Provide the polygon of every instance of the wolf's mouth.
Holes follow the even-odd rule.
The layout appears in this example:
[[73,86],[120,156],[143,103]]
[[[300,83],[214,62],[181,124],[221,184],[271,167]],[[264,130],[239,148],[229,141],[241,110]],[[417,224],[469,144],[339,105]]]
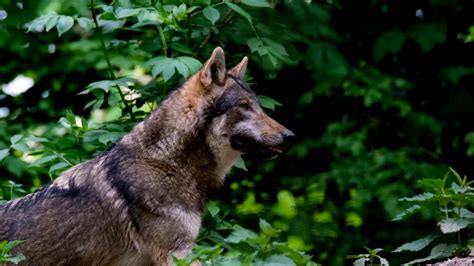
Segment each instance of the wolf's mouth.
[[250,137],[237,135],[238,136],[232,136],[230,140],[233,149],[239,150],[244,153],[255,153],[259,157],[265,159],[273,159],[277,157],[283,152],[286,147],[281,145],[276,145],[255,140],[255,139]]

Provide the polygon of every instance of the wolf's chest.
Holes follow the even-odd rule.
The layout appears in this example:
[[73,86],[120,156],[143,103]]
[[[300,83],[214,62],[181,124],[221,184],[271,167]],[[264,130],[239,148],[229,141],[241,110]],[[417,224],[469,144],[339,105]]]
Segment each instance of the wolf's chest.
[[184,210],[180,208],[173,208],[169,210],[170,218],[178,223],[175,225],[182,230],[192,239],[196,239],[198,235],[201,224],[201,214],[198,212]]

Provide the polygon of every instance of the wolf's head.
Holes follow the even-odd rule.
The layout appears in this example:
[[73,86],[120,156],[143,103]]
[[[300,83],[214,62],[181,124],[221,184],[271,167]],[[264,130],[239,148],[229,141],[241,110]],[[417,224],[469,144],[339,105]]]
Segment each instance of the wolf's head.
[[208,141],[211,147],[218,152],[225,154],[256,153],[260,158],[269,159],[276,158],[288,146],[290,141],[294,138],[294,134],[264,113],[256,95],[243,80],[247,66],[248,59],[245,56],[238,65],[229,70],[226,70],[224,52],[219,46],[213,52],[211,56],[205,64],[198,74],[203,88],[208,95],[211,102],[211,106],[209,114],[210,124],[210,134]]

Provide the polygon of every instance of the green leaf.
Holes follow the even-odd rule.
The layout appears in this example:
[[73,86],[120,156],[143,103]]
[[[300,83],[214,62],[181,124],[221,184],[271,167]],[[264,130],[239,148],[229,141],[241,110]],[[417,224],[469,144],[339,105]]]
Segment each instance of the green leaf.
[[176,70],[174,63],[171,59],[170,61],[170,64],[164,65],[162,69],[161,73],[163,77],[164,81],[166,81],[170,80],[173,75],[175,74]]
[[412,251],[418,251],[423,249],[429,245],[436,237],[433,235],[429,235],[429,236],[404,244],[393,251],[393,252]]
[[102,135],[98,138],[99,142],[100,142],[106,145],[115,141],[124,135],[124,133],[120,132],[108,132]]
[[270,223],[269,223],[263,219],[260,219],[259,224],[259,226],[262,232],[268,236],[272,237],[277,235],[279,232],[278,230],[272,227]]
[[241,3],[242,3],[249,6],[258,7],[267,7],[271,8],[273,6],[270,3],[265,0],[242,0]]
[[460,208],[460,217],[463,218],[474,218],[474,213],[464,208]]
[[11,148],[12,148],[23,153],[28,153],[30,149],[29,148],[25,143],[17,143],[12,145],[11,144]]
[[176,51],[186,54],[190,54],[190,56],[193,52],[186,46],[177,42],[172,42],[171,44],[171,48]]
[[402,201],[417,202],[421,202],[429,200],[434,198],[434,194],[432,193],[427,192],[417,195],[408,198],[408,197],[401,198],[398,200]]
[[53,172],[58,170],[61,169],[65,168],[69,166],[69,164],[65,162],[59,162],[51,166],[49,170],[49,174],[52,174]]
[[213,25],[218,21],[220,17],[220,13],[219,12],[216,8],[210,6],[203,9],[203,13],[204,17],[210,21]]
[[449,218],[447,218],[438,223],[438,225],[443,233],[445,234],[450,233],[457,232],[466,227],[474,222],[473,220],[461,218],[457,219]]
[[370,262],[370,259],[368,258],[361,258],[357,259],[355,262],[354,260],[353,266],[365,266],[366,264],[366,263]]
[[[113,80],[102,80],[104,81],[100,81],[94,82],[88,85],[87,88],[92,89],[101,89],[105,92],[109,92],[110,88],[118,84]],[[86,90],[79,93],[78,94],[78,95],[87,93],[91,90]]]
[[17,134],[13,136],[10,138],[11,145],[12,144],[16,144],[19,140],[23,138],[23,135],[21,134]]
[[239,169],[241,169],[245,171],[248,171],[247,166],[246,168],[245,161],[240,157],[239,157],[234,164],[234,168],[235,167]]
[[273,229],[271,225],[265,220],[260,218],[259,222],[259,226],[262,231]]
[[226,1],[225,2],[226,5],[237,13],[244,17],[248,21],[250,25],[253,25],[253,22],[251,17],[250,14],[239,6],[233,3]]
[[137,17],[139,22],[135,24],[131,27],[134,28],[140,27],[146,25],[159,25],[163,23],[163,20],[159,13],[155,10],[141,10],[138,15]]
[[463,179],[461,177],[453,168],[449,167],[449,171],[456,177],[460,184],[461,182],[462,184]]
[[387,31],[381,34],[376,40],[373,50],[373,57],[375,61],[379,61],[383,59],[387,53],[397,54],[401,49],[406,39],[405,34],[401,32],[397,29],[389,31]]
[[270,110],[275,110],[275,106],[283,106],[282,104],[272,98],[263,95],[259,95],[258,98],[260,105],[265,108],[272,109]]
[[9,149],[4,149],[0,150],[0,162],[6,157],[9,155]]
[[444,24],[418,24],[409,29],[407,33],[415,42],[419,44],[420,47],[423,52],[428,52],[432,50],[434,46],[445,42],[446,38],[446,28]]
[[436,245],[438,246],[433,247],[429,256],[424,258],[414,260],[407,263],[408,264],[413,264],[420,263],[436,259],[446,258],[452,255],[452,254],[456,248],[457,244],[454,244],[448,245],[443,243],[441,244]]
[[379,259],[380,263],[380,265],[385,266],[389,266],[389,264],[388,260],[382,257],[377,255],[376,257]]
[[52,14],[47,21],[45,25],[45,30],[48,32],[54,27],[56,26],[59,18],[60,17],[55,14]]
[[45,138],[39,137],[32,135],[30,137],[29,135],[26,139],[27,141],[40,142],[49,142],[49,140]]
[[152,65],[152,75],[155,79],[158,75],[162,74],[165,81],[169,80],[174,74],[175,72],[175,68],[173,63],[173,59],[163,56],[158,56],[146,62],[146,65]]
[[2,244],[3,244],[2,251],[6,253],[8,253],[16,246],[24,242],[25,241],[19,240],[15,240],[13,241],[3,241]]
[[252,53],[258,50],[263,44],[262,40],[261,39],[256,37],[252,37],[247,40],[247,44],[250,49]]
[[119,29],[123,27],[126,22],[125,20],[105,20],[100,19],[98,22],[99,27],[102,27],[103,31],[103,33],[109,33],[117,29]]
[[452,182],[451,187],[451,188],[455,194],[461,194],[466,193],[464,192],[468,191],[468,189],[464,187],[462,187],[455,182]]
[[219,213],[220,209],[218,206],[214,205],[209,205],[211,206],[207,206],[209,207],[207,208],[212,217],[214,217]]
[[414,205],[403,212],[399,214],[394,218],[393,217],[392,221],[399,221],[403,219],[404,217],[414,213],[415,212],[421,209],[421,206],[417,204],[415,205]]
[[118,7],[115,11],[115,17],[119,19],[136,15],[142,10],[140,9],[136,9],[126,8]]
[[173,60],[173,65],[180,75],[184,77],[186,79],[189,75],[189,70],[187,66],[185,64],[178,60]]
[[26,258],[23,254],[19,254],[14,257],[7,258],[7,261],[12,263],[14,264],[18,264],[22,261],[26,260]]
[[180,21],[186,18],[187,16],[186,9],[187,11],[186,4],[182,3],[179,7],[174,7],[172,10],[173,15],[176,19],[176,20]]
[[95,25],[92,19],[84,17],[80,17],[76,19],[78,20],[77,21],[80,27],[81,27],[87,31],[92,31],[95,27]]
[[252,265],[259,266],[296,266],[296,264],[289,258],[285,255],[281,254],[276,254],[269,257],[262,261],[257,261]]
[[27,32],[35,31],[36,32],[40,32],[44,30],[48,21],[53,17],[57,17],[57,14],[54,12],[52,12],[48,14],[37,18],[30,22],[28,27]]
[[66,32],[72,28],[74,23],[74,19],[71,17],[67,16],[63,16],[61,15],[58,20],[56,26],[58,33],[58,35],[59,37]]
[[258,235],[254,232],[244,228],[238,226],[225,240],[227,242],[236,244],[250,239],[258,239]]
[[54,154],[53,155],[49,155],[41,158],[37,160],[30,164],[30,167],[39,166],[47,162],[54,160],[54,159],[58,158],[58,156]]
[[188,67],[189,71],[190,74],[194,74],[196,72],[202,67],[202,63],[196,59],[192,57],[184,56],[180,56],[175,59],[183,63]]

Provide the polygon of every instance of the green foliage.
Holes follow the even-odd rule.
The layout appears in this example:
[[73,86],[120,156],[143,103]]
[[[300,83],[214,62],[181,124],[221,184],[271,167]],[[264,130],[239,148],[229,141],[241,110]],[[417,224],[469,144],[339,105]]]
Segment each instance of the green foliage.
[[8,263],[19,264],[21,261],[25,260],[25,256],[21,254],[18,254],[15,256],[10,255],[10,251],[16,246],[22,243],[24,241],[15,240],[17,241],[1,241],[0,244],[0,264]]
[[[420,182],[425,189],[431,191],[408,198],[402,198],[399,200],[413,203],[414,205],[408,209],[412,209],[416,205],[416,211],[427,209],[434,212],[439,230],[436,234],[432,234],[426,237],[407,243],[406,243],[394,250],[394,252],[411,251],[418,252],[434,243],[438,243],[431,250],[429,256],[410,261],[408,264],[412,264],[426,262],[438,259],[443,259],[455,255],[460,256],[464,256],[468,254],[470,248],[466,245],[471,243],[472,239],[462,239],[462,233],[474,224],[474,213],[467,208],[473,208],[474,187],[471,186],[473,181],[468,182],[466,177],[462,178],[457,172],[450,168],[450,171],[441,179],[428,179],[420,180]],[[394,220],[409,219],[408,216],[415,211],[406,211],[397,216]],[[457,243],[446,243],[447,240],[452,239],[453,234],[457,234]],[[454,176],[454,180],[452,180],[451,176]]]
[[346,258],[349,259],[356,259],[353,264],[355,266],[359,266],[370,265],[368,266],[381,265],[388,266],[389,264],[387,260],[379,255],[378,254],[379,252],[383,250],[383,249],[378,248],[374,249],[369,249],[371,248],[363,247],[367,250],[367,254],[354,255],[350,255]]
[[[211,204],[208,208],[212,221],[208,221],[214,225],[208,228],[216,228],[217,230],[204,229],[199,240],[199,244],[195,246],[193,254],[182,260],[174,259],[177,265],[187,266],[192,262],[198,260],[205,265],[258,265],[262,266],[279,265],[316,265],[307,254],[290,247],[285,243],[275,240],[281,232],[265,220],[260,219],[259,224],[259,234],[253,231],[245,228],[237,224],[233,224],[225,221],[219,213],[220,209],[215,205]],[[227,234],[227,237],[223,237],[222,234]]]
[[[457,209],[456,205],[471,200],[449,181],[444,184],[445,192],[452,200],[447,207],[448,217],[439,208],[443,194],[419,180],[434,178],[450,165],[470,175],[474,151],[472,79],[473,67],[469,57],[474,28],[458,21],[470,21],[468,6],[461,9],[455,1],[430,1],[420,6],[401,1],[342,2],[338,1],[274,1],[256,0],[234,1],[178,1],[170,0],[94,1],[93,15],[89,0],[23,0],[21,4],[7,0],[0,10],[6,11],[6,18],[0,15],[0,45],[3,60],[0,66],[0,114],[8,107],[7,116],[0,115],[0,196],[4,201],[29,193],[49,182],[63,171],[107,149],[116,139],[125,134],[160,103],[170,90],[199,68],[215,46],[224,46],[228,65],[234,65],[244,56],[250,56],[248,81],[257,92],[271,97],[259,96],[261,103],[270,113],[296,133],[298,140],[290,150],[276,161],[258,162],[245,158],[235,166],[249,170],[230,173],[223,195],[218,195],[220,213],[229,224],[228,228],[216,229],[219,223],[212,221],[218,210],[209,211],[202,238],[193,254],[204,261],[216,263],[224,259],[238,264],[288,261],[283,255],[299,265],[293,252],[305,252],[323,265],[345,265],[347,254],[354,254],[362,246],[374,245],[390,251],[408,239],[416,240],[399,249],[416,251],[389,254],[392,264],[397,265],[408,260],[448,254],[453,246],[457,255],[462,253],[451,238],[461,234],[462,246],[469,245],[471,223],[466,210],[470,210],[470,203]],[[8,85],[19,75],[33,79],[34,86],[19,97],[6,94]],[[257,221],[264,218],[278,234],[261,241],[265,234]],[[242,234],[254,235],[250,242],[233,243],[225,239]],[[392,218],[405,221],[397,224],[397,234],[383,228]],[[220,234],[219,243],[205,237],[212,232]],[[424,191],[430,194],[399,200]],[[430,227],[435,219],[439,227]],[[369,259],[378,253],[367,253]]]

